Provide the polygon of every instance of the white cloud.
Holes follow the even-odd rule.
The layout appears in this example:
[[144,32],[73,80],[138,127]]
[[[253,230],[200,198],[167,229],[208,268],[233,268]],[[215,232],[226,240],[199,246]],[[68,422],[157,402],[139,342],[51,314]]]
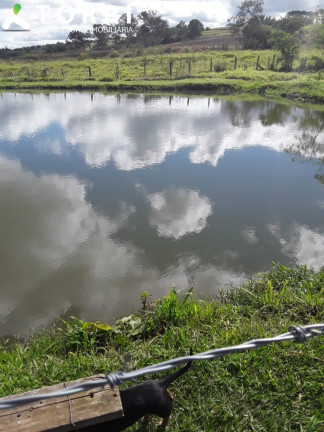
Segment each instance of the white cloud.
[[[139,307],[140,293],[146,290],[152,292],[155,297],[160,297],[174,284],[179,288],[188,289],[196,274],[201,284],[205,287],[214,270],[214,279],[227,284],[232,278],[236,281],[238,276],[224,269],[204,268],[197,258],[187,257],[162,271],[148,265],[144,253],[132,245],[118,242],[113,235],[126,224],[136,210],[131,204],[121,203],[115,219],[98,214],[86,198],[87,185],[72,176],[46,175],[37,176],[31,172],[24,170],[18,161],[0,157],[0,199],[7,204],[1,207],[0,223],[7,228],[1,232],[0,252],[2,267],[1,279],[0,334],[25,333],[31,329],[49,323],[59,315],[72,308],[81,319],[112,319],[118,314],[129,314],[133,308]],[[193,219],[193,226],[189,226],[190,219],[187,214],[187,230],[200,229],[199,217],[207,217],[202,211],[197,220],[195,212]],[[202,198],[192,193],[188,193],[188,202],[200,205]],[[208,286],[208,292],[215,292],[217,285]]]
[[[126,12],[127,3],[131,6],[132,13],[136,15],[143,10],[155,10],[165,18],[173,25],[182,20],[188,22],[193,18],[199,19],[206,25],[214,27],[226,25],[227,19],[237,11],[237,6],[242,2],[238,0],[228,0],[224,1],[218,0],[143,0],[135,2],[131,1],[106,1],[72,0],[67,3],[62,0],[49,0],[45,2],[41,0],[34,1],[30,0],[25,0],[20,15],[31,24],[32,31],[23,33],[5,32],[0,32],[0,46],[9,48],[43,44],[49,42],[64,41],[71,30],[78,30],[83,23],[83,11],[94,16],[97,22],[116,22],[121,15]],[[291,10],[315,10],[318,3],[317,0],[288,0],[284,2],[277,0],[265,3],[265,15],[279,16]],[[66,25],[66,30],[57,34],[57,29],[62,27],[59,18],[58,8],[68,6],[75,10],[75,17],[71,24]],[[0,24],[4,21],[13,5],[9,0],[3,0],[0,6]],[[51,7],[46,13],[46,24],[41,24],[39,7],[44,4]],[[90,18],[86,23],[86,28],[93,27]]]
[[[296,129],[296,120],[292,111],[285,114],[285,122],[265,126],[260,119],[260,112],[267,112],[271,103],[265,104],[263,109],[259,107],[252,108],[243,104],[238,104],[232,113],[231,102],[212,100],[209,107],[205,98],[191,98],[189,106],[185,97],[174,97],[170,105],[168,98],[146,99],[139,95],[135,101],[123,95],[118,102],[115,96],[95,94],[92,103],[89,94],[82,93],[62,94],[41,95],[4,94],[0,110],[1,121],[0,139],[15,143],[21,136],[33,136],[36,148],[40,150],[45,149],[56,154],[63,154],[68,144],[80,152],[89,166],[102,166],[112,160],[118,169],[128,171],[150,167],[163,162],[169,154],[176,153],[181,149],[190,148],[189,159],[196,164],[209,163],[215,167],[228,151],[258,146],[281,152],[286,148],[295,146],[302,132]],[[41,135],[36,136],[54,123],[64,129],[66,142],[56,139],[39,142]],[[324,132],[320,132],[317,138],[319,142],[324,141]],[[319,152],[313,157],[323,157]]]
[[256,229],[252,227],[248,227],[244,229],[242,233],[243,237],[249,244],[254,245],[258,243],[259,241],[259,240],[256,234]]
[[307,226],[296,223],[292,224],[284,237],[281,232],[280,224],[276,223],[277,224],[269,224],[267,227],[269,231],[279,242],[282,248],[282,252],[286,255],[295,259],[297,263],[319,270],[323,266],[324,260],[324,232],[320,229],[311,229]]
[[159,236],[166,237],[171,237],[177,240],[188,234],[199,233],[206,227],[208,218],[212,213],[212,206],[208,198],[200,195],[197,191],[180,189],[171,189],[158,193],[151,194],[147,196],[149,202],[151,207],[149,218],[149,222],[151,226],[156,227]]
[[290,242],[288,251],[292,253],[296,257],[298,262],[318,270],[324,265],[324,232],[320,230],[312,230],[308,227],[304,226],[296,225],[295,231]]

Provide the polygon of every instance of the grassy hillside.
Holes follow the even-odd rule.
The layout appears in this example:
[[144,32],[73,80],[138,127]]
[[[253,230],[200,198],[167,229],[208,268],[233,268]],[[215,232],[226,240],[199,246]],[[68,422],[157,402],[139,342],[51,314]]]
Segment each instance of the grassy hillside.
[[[213,51],[194,53],[169,54],[158,53],[156,48],[152,53],[145,56],[130,58],[121,57],[119,52],[114,51],[109,58],[101,59],[89,59],[85,53],[78,60],[72,59],[67,59],[59,61],[4,61],[0,61],[0,82],[11,82],[54,81],[70,81],[91,79],[95,80],[113,80],[117,79],[126,80],[145,80],[168,79],[199,78],[205,78],[218,77],[219,72],[233,72],[235,68],[239,75],[250,79],[250,72],[255,71],[258,58],[260,66],[266,70],[260,72],[268,73],[268,66],[272,64],[274,54],[276,68],[279,57],[277,52],[271,50],[257,51],[248,50],[240,51]],[[310,54],[307,65],[310,71],[315,65],[315,58],[321,54],[314,49]],[[294,71],[298,72],[300,61],[296,59],[294,65]],[[89,77],[89,65],[93,74]]]
[[[296,72],[284,73],[266,70],[255,70],[257,59],[264,69],[273,61],[274,55],[278,58],[276,53],[270,50],[257,52],[256,51],[241,51],[207,52],[175,54],[153,54],[142,57],[128,58],[122,58],[117,51],[108,59],[91,59],[82,57],[78,60],[68,59],[61,61],[34,61],[29,63],[17,61],[0,62],[0,89],[50,89],[151,90],[208,90],[218,94],[250,93],[268,96],[281,96],[320,103],[324,102],[323,72],[298,73],[298,59],[295,63]],[[314,51],[308,63],[311,68],[311,59],[316,57],[318,53]]]
[[[254,338],[262,338],[286,332],[291,324],[324,323],[324,271],[317,272],[303,267],[289,268],[275,264],[269,272],[242,286],[227,293],[222,293],[214,300],[204,301],[188,296],[181,299],[174,290],[167,297],[150,306],[148,293],[143,295],[147,310],[119,321],[110,327],[82,322],[75,318],[63,325],[37,332],[24,343],[2,341],[0,353],[0,392],[2,396],[98,373],[120,371],[126,354],[132,354],[129,370],[183,355],[192,347],[195,353],[218,347],[235,345]],[[189,372],[170,388],[175,396],[174,412],[168,430],[173,431],[285,431],[323,431],[324,423],[324,344],[323,335],[301,344],[290,342],[272,345],[248,352],[231,355],[212,361],[196,362]],[[148,431],[156,430],[157,419],[152,419]]]

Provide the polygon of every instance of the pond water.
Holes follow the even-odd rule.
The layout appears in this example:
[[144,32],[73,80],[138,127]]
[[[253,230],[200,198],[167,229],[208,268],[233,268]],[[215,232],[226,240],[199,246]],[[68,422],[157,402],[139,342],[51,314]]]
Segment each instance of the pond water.
[[233,100],[210,97],[126,94],[121,95],[80,93],[24,94],[3,93],[0,100],[0,294],[0,334],[24,334],[62,315],[76,315],[83,319],[108,321],[139,308],[141,291],[149,291],[155,298],[166,294],[171,285],[184,290],[194,285],[199,292],[213,295],[221,287],[227,287],[270,267],[272,261],[288,264],[301,263],[319,269],[324,263],[324,112],[266,100]]

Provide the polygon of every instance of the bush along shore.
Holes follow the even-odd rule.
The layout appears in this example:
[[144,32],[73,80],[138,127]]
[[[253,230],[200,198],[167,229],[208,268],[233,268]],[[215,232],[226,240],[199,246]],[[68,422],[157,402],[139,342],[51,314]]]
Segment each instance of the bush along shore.
[[37,89],[58,90],[117,90],[140,91],[207,91],[222,95],[237,94],[257,94],[270,97],[283,97],[320,104],[324,103],[324,86],[323,75],[321,71],[306,71],[300,72],[297,65],[293,72],[279,72],[267,69],[256,70],[255,61],[259,65],[268,63],[274,51],[267,50],[258,52],[250,51],[195,53],[177,55],[173,54],[151,55],[133,58],[73,59],[38,61],[29,62],[16,60],[8,62],[0,62],[0,90],[33,90]]
[[[269,271],[240,286],[219,293],[214,299],[198,300],[191,289],[182,297],[173,289],[168,296],[152,303],[148,292],[142,294],[143,311],[117,321],[112,325],[82,321],[74,317],[66,321],[58,320],[57,325],[36,332],[23,342],[2,340],[0,352],[0,395],[4,396],[100,373],[114,372],[122,369],[123,363],[127,353],[132,356],[128,366],[129,370],[188,354],[190,346],[197,353],[216,348],[236,345],[252,339],[274,336],[286,332],[290,325],[304,325],[324,322],[324,269],[317,272],[304,266],[290,267],[274,264]],[[324,431],[324,341],[322,335],[302,343],[286,342],[228,356],[211,361],[195,362],[190,370],[170,389],[174,393],[175,403],[168,430],[173,431]],[[148,430],[156,430],[157,419],[152,418]]]

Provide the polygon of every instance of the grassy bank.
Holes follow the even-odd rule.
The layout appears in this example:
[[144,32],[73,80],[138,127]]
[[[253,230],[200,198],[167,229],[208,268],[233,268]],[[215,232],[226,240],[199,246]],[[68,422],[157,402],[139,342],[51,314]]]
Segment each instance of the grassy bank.
[[[149,55],[131,58],[121,58],[118,52],[115,53],[117,57],[100,59],[67,59],[59,61],[44,61],[22,62],[18,61],[0,62],[0,89],[57,89],[128,90],[153,91],[157,90],[178,91],[195,90],[204,91],[208,90],[216,94],[258,94],[271,97],[278,96],[320,103],[324,103],[324,83],[322,73],[309,71],[302,73],[298,73],[299,68],[297,60],[295,66],[295,72],[286,73],[267,70],[275,54],[273,51],[227,51],[225,52],[214,52]],[[266,70],[255,70],[258,57],[259,64]],[[313,67],[310,58],[309,67]]]
[[[24,343],[1,342],[0,354],[0,392],[2,396],[98,373],[120,370],[127,353],[133,355],[128,369],[137,368],[188,353],[190,345],[197,352],[238,344],[253,338],[261,338],[285,332],[291,324],[324,323],[324,272],[315,272],[304,267],[290,268],[274,265],[270,271],[241,287],[219,295],[218,299],[201,301],[190,295],[180,298],[174,291],[156,303],[150,305],[148,296],[142,297],[147,309],[137,314],[118,321],[111,327],[82,322],[75,318],[63,325],[36,333]],[[319,336],[302,344],[290,342],[273,345],[249,352],[232,355],[214,361],[196,362],[193,368],[171,388],[175,396],[175,404],[169,430],[176,431],[323,431],[324,425],[324,390],[323,381],[324,360],[323,337]],[[151,423],[149,430],[155,430],[156,418]]]

